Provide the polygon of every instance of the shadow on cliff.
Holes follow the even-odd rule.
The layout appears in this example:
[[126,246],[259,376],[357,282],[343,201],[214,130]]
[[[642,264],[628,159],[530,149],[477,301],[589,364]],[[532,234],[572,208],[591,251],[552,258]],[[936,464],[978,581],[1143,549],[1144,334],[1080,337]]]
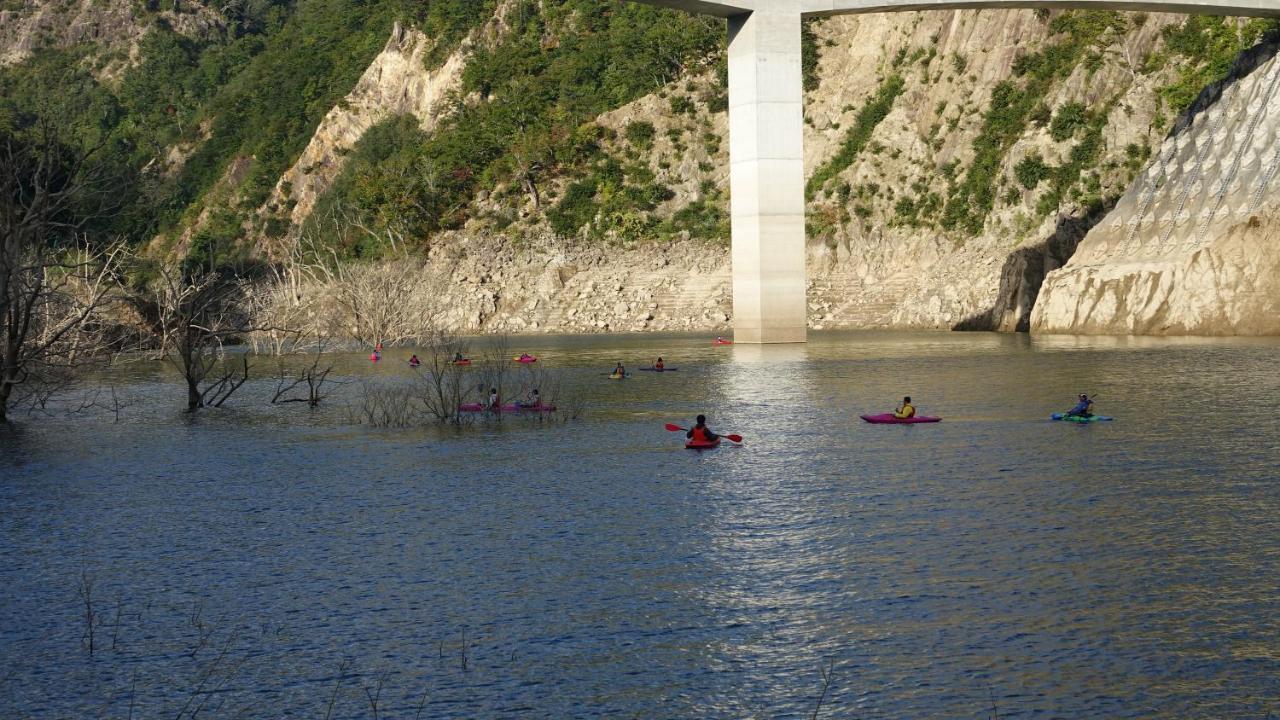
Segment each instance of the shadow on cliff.
[[1114,203],[1096,209],[1083,217],[1060,217],[1053,233],[1037,244],[1019,247],[1006,258],[1001,274],[996,300],[991,308],[968,317],[953,325],[952,331],[969,331],[1028,332],[1033,308],[1046,275],[1053,270],[1063,266],[1074,254],[1079,244],[1093,227],[1109,214]]

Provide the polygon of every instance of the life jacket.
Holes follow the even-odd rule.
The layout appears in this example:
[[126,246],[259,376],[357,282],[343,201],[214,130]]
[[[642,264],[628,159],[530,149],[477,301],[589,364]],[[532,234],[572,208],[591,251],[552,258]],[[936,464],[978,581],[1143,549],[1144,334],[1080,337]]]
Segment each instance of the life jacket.
[[707,428],[698,426],[695,426],[692,430],[692,435],[691,440],[697,442],[710,442],[710,438],[708,436]]
[[663,362],[659,361],[660,362],[655,363],[655,369],[663,369],[665,366]]
[[905,404],[900,411],[894,413],[895,417],[903,419],[914,417],[916,411],[913,405],[909,404]]

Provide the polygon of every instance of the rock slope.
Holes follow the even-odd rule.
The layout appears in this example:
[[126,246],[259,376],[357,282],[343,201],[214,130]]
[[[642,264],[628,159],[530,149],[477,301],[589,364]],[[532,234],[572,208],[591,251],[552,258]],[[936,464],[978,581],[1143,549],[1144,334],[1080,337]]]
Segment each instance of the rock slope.
[[1108,218],[1091,232],[1066,266],[1049,274],[1033,317],[1033,330],[1048,333],[1247,335],[1280,333],[1280,190],[1275,179],[1280,167],[1280,62],[1275,47],[1263,47],[1241,61],[1239,76],[1205,94],[1195,112],[1160,146],[1156,159]]

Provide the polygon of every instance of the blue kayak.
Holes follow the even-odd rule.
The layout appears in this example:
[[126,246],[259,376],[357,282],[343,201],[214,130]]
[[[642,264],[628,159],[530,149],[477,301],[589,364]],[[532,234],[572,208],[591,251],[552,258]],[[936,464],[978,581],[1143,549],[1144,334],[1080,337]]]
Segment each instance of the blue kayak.
[[1055,413],[1051,415],[1051,420],[1056,421],[1065,421],[1083,424],[1095,422],[1108,421],[1113,421],[1114,417],[1095,415],[1085,417],[1079,416],[1071,416],[1065,413]]

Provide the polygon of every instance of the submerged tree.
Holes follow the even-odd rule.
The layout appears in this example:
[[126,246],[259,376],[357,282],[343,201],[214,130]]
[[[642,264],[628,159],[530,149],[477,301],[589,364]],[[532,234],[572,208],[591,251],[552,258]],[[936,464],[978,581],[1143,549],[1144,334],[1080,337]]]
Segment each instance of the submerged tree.
[[104,355],[113,347],[98,314],[110,294],[123,254],[120,244],[96,238],[99,221],[115,212],[108,175],[95,160],[96,148],[77,151],[61,143],[55,126],[37,119],[19,133],[0,129],[0,421],[6,420],[14,402],[25,398],[42,405],[51,393],[75,381],[75,368]]
[[163,267],[145,301],[155,311],[163,355],[183,376],[187,390],[187,410],[194,411],[204,407],[219,407],[249,379],[249,353],[230,353],[228,348],[241,342],[255,329],[250,317],[245,282],[224,270],[201,272],[175,267]]

